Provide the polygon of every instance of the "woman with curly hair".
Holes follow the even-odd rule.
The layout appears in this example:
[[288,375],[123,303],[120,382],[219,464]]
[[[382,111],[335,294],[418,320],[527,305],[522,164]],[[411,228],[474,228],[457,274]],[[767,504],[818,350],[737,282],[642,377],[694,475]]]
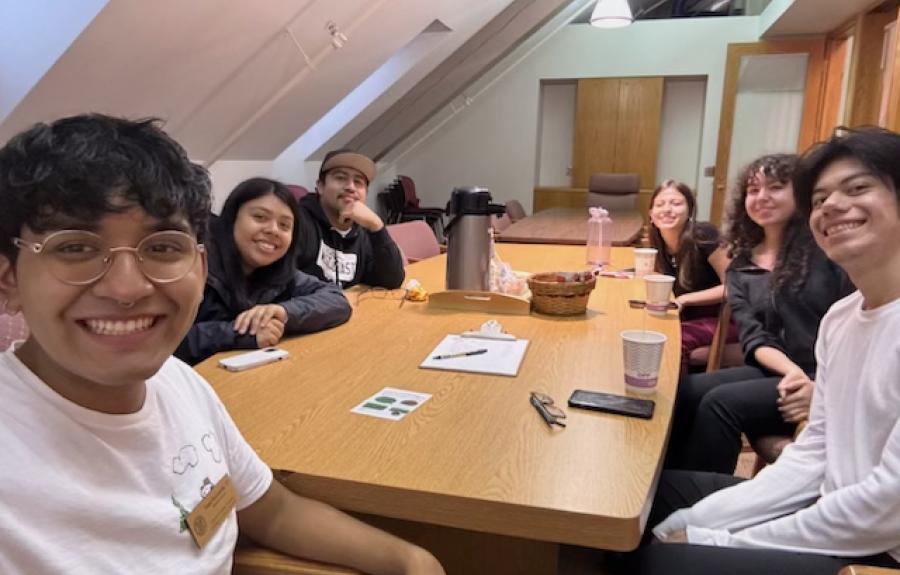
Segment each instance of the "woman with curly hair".
[[688,377],[680,384],[674,429],[672,465],[683,468],[732,474],[741,448],[741,432],[752,440],[762,436],[792,435],[797,424],[808,417],[816,364],[814,348],[819,322],[831,305],[854,290],[843,269],[827,259],[814,242],[806,219],[796,210],[791,181],[798,159],[793,155],[778,154],[761,157],[742,170],[730,213],[730,226],[727,240],[729,255],[733,258],[726,273],[726,289],[747,365]]
[[[649,215],[650,223],[649,239],[651,247],[657,249],[655,268],[656,272],[676,277],[673,292],[681,314],[682,348],[682,375],[687,373],[690,354],[693,350],[711,344],[717,324],[719,308],[724,296],[723,277],[730,260],[725,249],[720,245],[718,228],[708,222],[695,222],[696,204],[694,194],[686,184],[672,180],[665,180],[651,194]],[[733,328],[728,341],[737,341],[736,332]]]

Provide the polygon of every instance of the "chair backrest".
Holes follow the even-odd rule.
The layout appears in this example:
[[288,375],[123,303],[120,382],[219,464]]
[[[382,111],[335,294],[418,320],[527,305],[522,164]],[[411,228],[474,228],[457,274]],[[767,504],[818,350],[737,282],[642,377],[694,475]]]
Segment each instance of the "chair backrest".
[[309,194],[309,190],[304,186],[291,184],[287,184],[286,186],[291,192],[298,201],[305,196]]
[[716,371],[720,368],[726,345],[727,335],[731,318],[731,309],[727,297],[724,297],[720,308],[717,325],[710,346],[710,350],[706,370],[707,373]]
[[507,213],[500,215],[491,215],[491,224],[493,229],[497,232],[501,232],[507,228],[513,223],[510,217]]
[[515,200],[510,200],[505,203],[506,213],[509,217],[512,223],[514,223],[526,217],[527,215],[523,207],[519,201]]
[[396,223],[401,221],[405,205],[405,199],[403,190],[400,181],[396,180],[387,187],[386,191],[390,217],[388,223]]
[[637,200],[641,178],[635,173],[597,173],[591,174],[588,187],[587,202],[588,207],[601,206],[610,211],[632,211],[637,209]]
[[419,261],[440,254],[440,247],[431,227],[424,220],[415,220],[386,226],[388,233],[400,248],[404,256],[411,262]]
[[587,207],[601,207],[612,212],[624,212],[637,210],[637,195],[624,195],[589,192],[587,195]]
[[393,215],[390,202],[389,191],[385,188],[376,195],[376,212],[386,223],[391,223]]
[[609,173],[597,172],[590,176],[588,188],[589,192],[613,195],[621,195],[638,194],[640,187],[640,176],[636,173]]
[[419,200],[416,193],[415,184],[411,177],[404,175],[399,175],[397,178],[404,192],[405,204],[407,206],[419,208]]
[[27,339],[29,332],[23,315],[19,313],[11,315],[0,309],[0,351],[5,351],[15,341]]

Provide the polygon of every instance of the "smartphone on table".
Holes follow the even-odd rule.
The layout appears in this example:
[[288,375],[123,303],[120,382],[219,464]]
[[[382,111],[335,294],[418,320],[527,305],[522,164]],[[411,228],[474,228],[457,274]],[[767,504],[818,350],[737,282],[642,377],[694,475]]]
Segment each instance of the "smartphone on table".
[[586,409],[647,419],[652,418],[655,404],[652,400],[584,390],[575,390],[567,401],[570,407]]
[[281,360],[289,356],[289,352],[279,348],[270,347],[239,354],[219,360],[219,365],[230,371],[241,371]]

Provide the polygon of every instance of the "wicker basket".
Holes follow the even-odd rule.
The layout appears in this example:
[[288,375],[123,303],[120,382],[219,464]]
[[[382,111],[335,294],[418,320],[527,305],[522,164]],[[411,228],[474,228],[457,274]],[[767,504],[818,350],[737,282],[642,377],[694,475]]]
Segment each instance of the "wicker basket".
[[539,313],[564,316],[582,314],[586,312],[588,299],[595,286],[596,278],[591,272],[552,272],[536,274],[527,281],[532,294],[532,309]]

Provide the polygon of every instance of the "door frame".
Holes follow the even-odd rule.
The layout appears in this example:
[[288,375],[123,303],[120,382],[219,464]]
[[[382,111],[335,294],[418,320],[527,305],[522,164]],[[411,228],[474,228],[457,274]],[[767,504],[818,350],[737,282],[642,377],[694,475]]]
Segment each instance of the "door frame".
[[775,54],[790,54],[805,53],[809,55],[801,128],[798,140],[798,152],[806,149],[816,141],[823,97],[825,69],[826,37],[816,37],[729,44],[727,54],[723,94],[710,216],[710,221],[717,226],[721,226],[725,200],[727,196],[727,173],[730,157],[730,150],[733,132],[737,92],[741,61],[744,56]]

